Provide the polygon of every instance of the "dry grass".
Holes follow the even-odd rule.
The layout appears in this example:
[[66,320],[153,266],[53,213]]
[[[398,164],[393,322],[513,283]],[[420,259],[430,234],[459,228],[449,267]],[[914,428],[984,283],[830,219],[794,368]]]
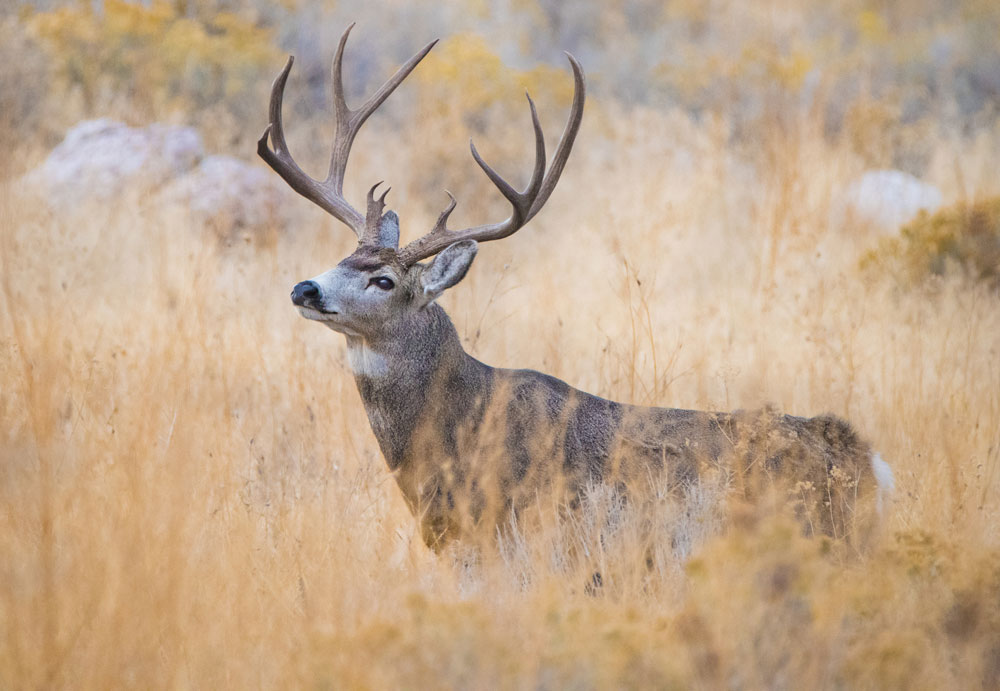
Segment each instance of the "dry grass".
[[[754,507],[733,505],[719,488],[695,488],[685,504],[663,502],[652,514],[666,541],[647,568],[645,546],[630,537],[641,520],[597,489],[581,519],[508,534],[498,554],[429,553],[385,468],[352,383],[340,337],[300,319],[288,305],[287,289],[350,252],[350,234],[307,209],[299,233],[269,243],[219,249],[205,231],[136,198],[56,218],[3,190],[0,205],[0,687],[361,687],[996,688],[1000,676],[1000,300],[986,288],[952,278],[907,294],[889,282],[864,282],[856,262],[876,241],[827,228],[831,195],[858,170],[850,145],[829,144],[810,115],[791,117],[791,129],[761,130],[761,155],[748,161],[732,153],[726,123],[594,102],[565,178],[543,214],[515,238],[485,247],[466,281],[443,300],[471,352],[490,364],[540,368],[589,391],[631,402],[709,409],[750,408],[769,401],[796,415],[831,412],[850,418],[894,466],[899,490],[880,543],[863,558],[845,559],[834,544],[802,538],[792,523]],[[386,145],[370,132],[359,141],[349,195],[389,173],[407,234],[430,225],[437,202],[423,201],[415,169],[463,137],[444,131],[445,139]],[[933,143],[929,178],[947,192],[998,192],[984,162],[1000,160],[1000,136],[988,132],[967,144],[945,137]],[[455,215],[468,222],[489,205],[470,200]],[[606,581],[596,594],[588,585],[594,567]]]

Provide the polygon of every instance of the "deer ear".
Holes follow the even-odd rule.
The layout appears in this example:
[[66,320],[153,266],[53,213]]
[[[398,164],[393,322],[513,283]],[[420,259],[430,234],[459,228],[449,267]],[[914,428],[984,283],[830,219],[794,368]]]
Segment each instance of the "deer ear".
[[436,255],[431,264],[423,272],[420,279],[425,299],[429,302],[435,299],[447,289],[453,286],[463,279],[477,253],[477,243],[473,240],[463,240],[452,244]]
[[378,224],[377,243],[379,247],[385,247],[398,248],[400,234],[399,219],[396,213],[390,210],[381,217]]

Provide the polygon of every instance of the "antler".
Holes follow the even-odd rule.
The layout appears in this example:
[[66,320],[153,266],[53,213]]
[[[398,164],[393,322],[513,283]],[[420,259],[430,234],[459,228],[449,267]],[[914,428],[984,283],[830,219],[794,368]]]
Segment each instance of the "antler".
[[[377,233],[377,227],[388,189],[377,201],[374,197],[375,186],[369,192],[365,217],[343,198],[343,180],[351,147],[355,137],[367,118],[379,107],[435,45],[437,41],[432,41],[408,61],[357,110],[350,109],[345,101],[342,77],[342,58],[347,39],[355,24],[351,24],[342,35],[332,66],[333,95],[336,124],[336,131],[328,177],[322,181],[315,180],[299,167],[289,153],[283,131],[281,111],[284,87],[295,58],[290,56],[285,66],[273,83],[269,109],[269,124],[258,142],[258,154],[297,192],[316,204],[353,229],[362,243],[372,240]],[[268,146],[269,136],[273,149]]]
[[541,210],[554,189],[564,168],[581,124],[585,97],[585,82],[582,68],[573,56],[566,52],[574,74],[574,97],[569,119],[547,173],[545,169],[546,160],[544,139],[534,103],[527,93],[535,136],[535,165],[530,181],[523,192],[518,192],[484,161],[470,140],[470,146],[473,157],[489,178],[512,206],[512,215],[503,222],[452,231],[447,228],[447,219],[458,203],[449,191],[450,203],[440,215],[430,233],[410,243],[398,253],[398,258],[402,265],[407,266],[436,254],[455,242],[467,239],[483,242],[505,238],[522,227]]

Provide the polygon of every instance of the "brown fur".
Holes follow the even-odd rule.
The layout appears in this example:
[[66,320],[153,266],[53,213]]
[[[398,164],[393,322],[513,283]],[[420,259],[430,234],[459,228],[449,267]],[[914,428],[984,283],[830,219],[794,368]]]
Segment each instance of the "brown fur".
[[480,541],[492,539],[509,518],[539,504],[572,506],[593,482],[623,488],[627,494],[642,492],[652,479],[682,489],[700,479],[705,472],[721,473],[751,502],[776,489],[786,493],[808,531],[839,537],[853,534],[863,513],[871,513],[857,499],[871,497],[874,485],[869,448],[844,421],[830,415],[811,418],[790,417],[771,409],[722,413],[629,406],[580,392],[559,380],[534,371],[494,369],[465,354],[444,311],[431,304],[420,321],[423,330],[410,323],[396,345],[400,352],[434,354],[433,359],[401,358],[394,378],[380,383],[358,376],[358,385],[379,443],[404,497],[421,524],[421,533],[429,546],[438,549],[452,540]]

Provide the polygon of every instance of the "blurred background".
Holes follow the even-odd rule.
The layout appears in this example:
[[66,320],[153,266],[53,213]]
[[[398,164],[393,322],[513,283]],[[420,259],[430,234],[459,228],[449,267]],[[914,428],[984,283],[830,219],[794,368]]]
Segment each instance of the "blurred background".
[[[675,1],[459,0],[455,2],[8,0],[0,6],[0,479],[0,687],[333,687],[996,688],[1000,683],[1000,53],[1000,4],[986,0]],[[518,536],[491,555],[426,550],[370,433],[339,336],[299,318],[287,300],[292,284],[330,268],[354,248],[353,234],[291,191],[256,156],[271,83],[290,54],[296,57],[284,98],[284,124],[292,154],[316,178],[324,174],[333,137],[329,68],[338,39],[354,23],[344,62],[348,103],[357,105],[427,41],[443,39],[364,127],[353,148],[344,195],[359,207],[370,184],[386,179],[407,241],[430,229],[450,190],[458,197],[455,227],[502,219],[507,205],[471,159],[468,140],[516,187],[529,177],[533,148],[525,89],[534,97],[552,152],[573,96],[566,50],[587,70],[588,94],[583,126],[561,182],[542,213],[514,237],[483,246],[467,279],[441,299],[470,353],[494,366],[539,368],[589,392],[633,403],[720,411],[771,405],[800,416],[831,412],[849,419],[894,467],[898,490],[878,543],[865,555],[801,534],[783,512],[738,502],[723,485],[665,499],[651,519],[596,501],[581,519]],[[638,545],[636,525],[653,520],[661,540]],[[600,593],[584,587],[596,569],[604,579]]]
[[357,21],[349,54],[349,89],[360,96],[429,39],[446,38],[415,78],[421,83],[383,116],[417,124],[452,111],[480,129],[491,109],[503,109],[522,86],[531,86],[539,97],[566,97],[562,51],[571,51],[586,66],[595,102],[678,111],[694,121],[724,117],[734,142],[753,147],[762,121],[790,126],[807,111],[820,120],[825,137],[848,139],[867,165],[896,167],[920,176],[931,162],[929,134],[943,130],[967,135],[995,120],[1000,81],[997,66],[997,9],[991,1],[928,2],[726,3],[629,1],[601,3],[532,2],[381,3],[212,1],[202,2],[37,2],[9,2],[3,12],[4,118],[20,136],[54,145],[72,123],[95,116],[120,118],[134,125],[170,119],[200,126],[212,148],[251,151],[267,87],[286,54],[296,54],[298,85],[288,103],[298,121],[325,113],[329,61],[344,26]]

